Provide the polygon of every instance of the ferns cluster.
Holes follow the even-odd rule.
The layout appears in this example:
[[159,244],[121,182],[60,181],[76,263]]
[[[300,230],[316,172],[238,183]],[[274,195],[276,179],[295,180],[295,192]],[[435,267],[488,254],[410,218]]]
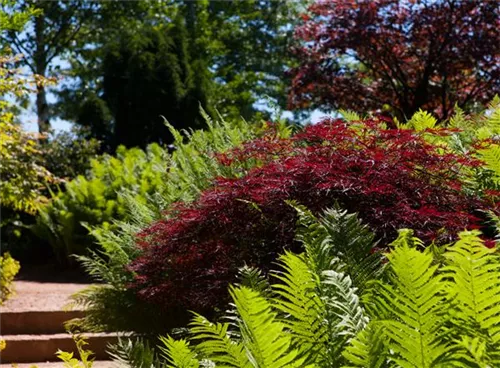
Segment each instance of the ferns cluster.
[[316,218],[301,206],[295,206],[299,212],[300,238],[306,248],[303,254],[286,253],[280,257],[278,270],[273,273],[274,282],[270,287],[258,272],[246,270],[247,279],[239,286],[230,287],[233,306],[227,322],[213,323],[197,314],[190,324],[188,338],[176,340],[171,337],[161,338],[162,359],[155,365],[180,368],[203,367],[428,367],[496,367],[500,363],[500,259],[495,249],[485,247],[478,231],[463,232],[456,243],[441,250],[442,257],[436,258],[430,247],[424,251],[419,250],[420,242],[409,229],[401,231],[390,252],[384,255],[371,252],[373,237],[356,216],[337,209],[329,210],[320,218]]

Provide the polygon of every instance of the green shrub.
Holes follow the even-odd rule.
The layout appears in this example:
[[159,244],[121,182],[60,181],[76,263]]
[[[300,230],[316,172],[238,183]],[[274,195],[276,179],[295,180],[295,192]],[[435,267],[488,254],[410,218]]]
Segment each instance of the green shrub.
[[59,178],[70,180],[75,178],[79,175],[85,175],[91,167],[91,159],[96,158],[100,148],[100,142],[93,138],[87,139],[84,138],[84,129],[79,129],[73,128],[71,132],[64,131],[52,135],[43,147],[45,155],[45,166],[50,172]]
[[122,197],[118,195],[119,190],[128,189],[140,200],[145,200],[146,195],[158,192],[161,183],[165,178],[165,173],[168,162],[168,152],[156,144],[151,144],[145,152],[137,148],[129,149],[118,147],[115,157],[106,154],[91,161],[91,168],[87,176],[81,175],[66,184],[65,189],[54,195],[50,203],[39,210],[36,224],[32,228],[36,235],[48,241],[51,245],[60,263],[67,263],[71,254],[85,254],[87,249],[95,248],[93,241],[84,225],[94,226],[98,225],[107,226],[112,226],[112,221],[126,218],[127,214]]
[[9,253],[4,253],[3,256],[0,256],[0,305],[2,305],[8,298],[14,294],[13,282],[14,278],[20,270],[20,266],[19,262],[12,258]]

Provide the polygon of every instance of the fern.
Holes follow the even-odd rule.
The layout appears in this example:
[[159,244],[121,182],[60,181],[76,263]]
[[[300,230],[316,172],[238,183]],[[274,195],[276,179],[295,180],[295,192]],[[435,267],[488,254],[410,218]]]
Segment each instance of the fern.
[[[496,365],[500,364],[500,306],[500,261],[495,249],[486,248],[479,237],[480,233],[476,231],[462,232],[459,240],[444,254],[449,263],[443,270],[446,276],[453,280],[453,295],[458,312],[455,317],[455,323],[462,329],[467,328],[471,336],[475,335],[483,338],[485,345],[483,350],[495,361]],[[472,345],[482,344],[481,340]]]
[[493,172],[496,182],[500,182],[500,146],[495,144],[487,148],[479,150],[478,154],[480,159],[485,163],[487,168]]
[[438,265],[433,265],[433,255],[427,252],[423,253],[414,248],[410,248],[412,232],[402,232],[397,242],[397,246],[388,256],[390,262],[389,277],[390,283],[380,282],[375,303],[383,309],[392,311],[393,318],[381,321],[382,328],[386,331],[386,336],[390,341],[390,347],[394,352],[390,359],[403,368],[408,367],[422,368],[434,367],[438,364],[444,364],[452,348],[449,344],[444,343],[444,331],[447,296],[445,282],[442,275],[437,274]]
[[200,315],[196,314],[190,325],[190,331],[193,336],[191,340],[200,342],[196,347],[201,356],[209,357],[209,359],[222,367],[252,367],[247,358],[245,347],[241,342],[232,340],[228,331],[229,324],[225,323],[212,323]]
[[298,359],[299,351],[290,349],[292,341],[290,335],[284,333],[285,325],[277,320],[276,312],[272,311],[271,304],[264,298],[254,291],[245,287],[242,287],[238,289],[230,288],[230,293],[233,299],[241,319],[240,325],[241,335],[247,351],[248,359],[252,365],[262,367],[273,368],[284,367],[306,367],[303,363],[305,359]]
[[159,337],[164,346],[160,347],[163,353],[170,365],[167,365],[167,367],[172,368],[196,368],[200,367],[199,361],[198,361],[196,353],[192,350],[189,344],[186,340],[175,340],[170,337]]
[[346,211],[338,208],[327,209],[320,218],[316,218],[311,212],[301,206],[295,206],[299,216],[297,234],[297,239],[303,243],[313,270],[317,273],[330,269],[332,259],[336,258],[341,260],[342,265],[341,269],[352,277],[353,285],[362,291],[366,288],[370,280],[375,280],[382,271],[382,254],[372,252],[373,248],[377,246],[374,235],[366,225],[362,225],[356,214],[350,214]]
[[419,110],[413,115],[406,125],[406,128],[410,128],[419,131],[423,131],[427,129],[431,129],[436,127],[437,121],[431,114],[423,110]]
[[337,111],[347,122],[351,122],[358,121],[362,120],[362,117],[357,113],[351,110],[347,110],[341,109]]
[[266,296],[270,296],[271,292],[271,288],[268,280],[265,276],[263,272],[257,268],[245,265],[239,269],[238,277],[240,281],[240,285],[245,286],[260,293],[261,295]]
[[383,368],[384,367],[388,367],[387,359],[388,351],[385,341],[383,331],[375,321],[367,325],[365,329],[361,330],[342,353],[345,359],[349,362],[343,367]]
[[126,339],[120,338],[116,344],[110,346],[108,351],[113,361],[121,368],[159,368],[164,367],[164,364],[160,362],[155,351],[149,346],[148,342],[140,339]]
[[318,291],[320,281],[318,276],[311,271],[304,257],[289,253],[285,253],[278,261],[283,270],[274,272],[274,276],[281,282],[273,285],[273,289],[276,295],[275,302],[276,308],[286,315],[283,322],[291,332],[293,339],[293,344],[296,348],[300,348],[301,354],[308,361],[318,361],[326,359],[327,353],[326,345],[329,337],[327,327],[323,320],[326,314],[325,306]]

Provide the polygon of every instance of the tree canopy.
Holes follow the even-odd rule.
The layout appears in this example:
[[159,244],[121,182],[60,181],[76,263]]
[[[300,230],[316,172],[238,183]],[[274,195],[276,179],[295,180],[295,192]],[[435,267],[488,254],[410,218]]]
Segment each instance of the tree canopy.
[[362,112],[379,109],[385,105],[396,117],[410,117],[419,109],[431,111],[441,119],[446,119],[456,104],[463,109],[471,108],[478,103],[484,104],[500,91],[500,4],[495,1],[465,1],[457,0],[435,1],[402,1],[390,0],[356,1],[333,0],[315,2],[302,17],[303,23],[294,31],[300,46],[295,49],[301,64],[292,70],[293,83],[289,97],[289,105],[293,108],[318,107],[328,109],[344,108]]

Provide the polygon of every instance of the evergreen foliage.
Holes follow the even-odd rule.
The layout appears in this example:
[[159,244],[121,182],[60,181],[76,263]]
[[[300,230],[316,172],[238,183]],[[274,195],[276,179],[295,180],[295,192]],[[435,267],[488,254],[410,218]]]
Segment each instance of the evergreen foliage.
[[[128,147],[144,147],[150,142],[171,143],[172,137],[169,130],[163,123],[165,118],[177,129],[195,129],[205,127],[205,121],[199,113],[199,103],[206,110],[210,112],[205,89],[206,83],[200,81],[203,75],[193,75],[192,62],[189,54],[186,30],[182,19],[177,18],[172,28],[166,30],[164,27],[145,29],[138,33],[125,32],[116,43],[109,46],[104,57],[103,72],[103,99],[114,117],[112,146],[124,145]],[[95,120],[95,127],[103,130],[106,126],[97,125]]]

